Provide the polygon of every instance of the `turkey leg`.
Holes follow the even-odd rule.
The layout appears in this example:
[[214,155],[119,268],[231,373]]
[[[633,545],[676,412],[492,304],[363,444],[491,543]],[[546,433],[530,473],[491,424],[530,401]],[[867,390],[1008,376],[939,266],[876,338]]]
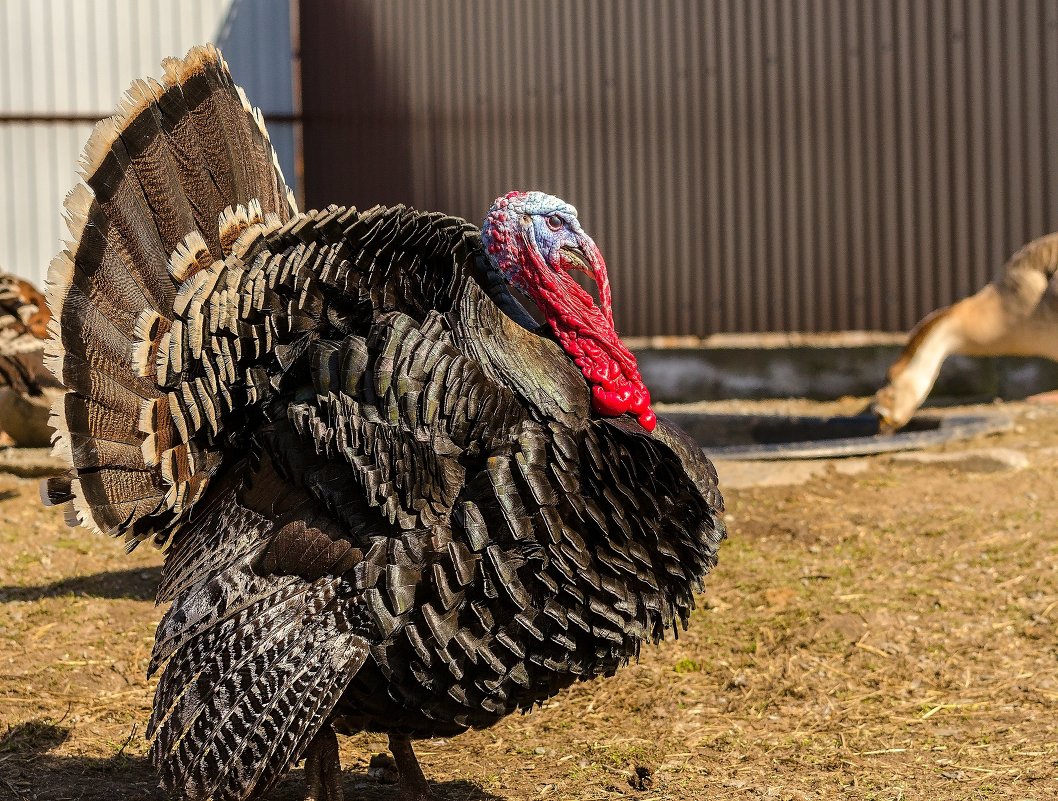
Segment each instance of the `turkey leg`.
[[432,793],[415,755],[410,738],[406,736],[389,735],[389,746],[397,765],[399,776],[399,785],[402,792],[401,801],[438,801]]
[[308,789],[305,801],[344,801],[341,768],[336,734],[330,724],[326,722],[306,749],[304,772]]

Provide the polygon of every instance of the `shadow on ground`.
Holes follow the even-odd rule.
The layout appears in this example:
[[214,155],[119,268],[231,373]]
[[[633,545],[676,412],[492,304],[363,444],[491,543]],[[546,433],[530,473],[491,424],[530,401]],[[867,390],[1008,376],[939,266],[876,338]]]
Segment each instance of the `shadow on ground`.
[[[60,756],[49,752],[65,743],[71,729],[46,721],[34,720],[9,728],[0,734],[0,798],[23,801],[165,801],[168,797],[158,788],[155,771],[146,758],[125,755],[121,749],[112,757],[104,759]],[[398,801],[400,796],[395,786],[380,784],[364,776],[346,771],[344,779],[346,797],[364,801]],[[439,801],[506,801],[501,797],[487,792],[469,781],[460,780],[432,784]],[[305,792],[300,770],[295,770],[262,801],[302,801]]]
[[21,601],[35,601],[47,598],[62,597],[70,595],[114,599],[125,599],[153,601],[156,589],[160,581],[161,567],[141,567],[124,570],[102,572],[90,575],[63,579],[48,584],[32,586],[0,586],[0,602]]
[[70,733],[70,729],[47,721],[33,720],[9,728],[0,735],[0,797],[17,801],[100,801],[120,798],[124,801],[163,801],[166,797],[157,787],[157,781],[147,760],[141,757],[128,757],[120,750],[112,758],[98,759],[58,756],[48,752],[64,744]]

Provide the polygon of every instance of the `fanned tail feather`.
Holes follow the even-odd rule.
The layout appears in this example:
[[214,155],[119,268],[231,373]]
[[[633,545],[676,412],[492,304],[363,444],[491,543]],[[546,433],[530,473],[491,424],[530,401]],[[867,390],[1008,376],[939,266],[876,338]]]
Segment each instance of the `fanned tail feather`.
[[[340,578],[326,577],[310,583],[295,577],[257,576],[250,567],[252,552],[270,534],[272,523],[242,507],[228,491],[219,507],[191,527],[223,530],[232,552],[244,555],[205,575],[178,595],[160,625],[152,661],[152,672],[166,662],[156,693],[154,711],[148,733],[153,739],[151,755],[159,769],[164,787],[191,801],[243,801],[264,794],[300,757],[329,716],[348,683],[367,657],[366,614]],[[174,547],[176,554],[200,541],[193,530]]]
[[68,390],[53,406],[56,453],[70,462],[70,475],[43,488],[47,501],[68,504],[67,519],[106,533],[124,534],[131,545],[155,533],[163,544],[167,530],[201,497],[221,458],[216,443],[221,427],[217,381],[208,364],[183,373],[185,350],[201,353],[201,327],[185,338],[180,313],[195,302],[202,303],[204,286],[220,277],[214,265],[226,258],[246,228],[277,228],[298,213],[278,166],[259,112],[250,107],[214,46],[194,47],[183,60],[166,60],[163,80],[135,81],[114,115],[98,124],[82,155],[82,178],[64,204],[71,240],[50,266],[47,297],[53,313],[45,362]]

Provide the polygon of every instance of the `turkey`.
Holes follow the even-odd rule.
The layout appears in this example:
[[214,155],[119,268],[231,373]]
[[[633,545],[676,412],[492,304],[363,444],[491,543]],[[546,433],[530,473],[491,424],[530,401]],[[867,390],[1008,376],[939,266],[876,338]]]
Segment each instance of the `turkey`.
[[[1009,259],[1000,277],[976,293],[949,306],[933,311],[915,326],[904,349],[888,371],[886,384],[876,392],[872,406],[884,430],[894,430],[905,426],[931,391],[944,361],[953,353],[975,356],[1036,356],[1058,361],[1058,234],[1050,234],[1027,243]],[[1047,402],[1058,401],[1058,393],[1045,393],[1035,398]]]
[[[100,123],[85,148],[83,178],[65,203],[72,240],[50,267],[48,297],[54,312],[46,362],[68,389],[53,411],[57,450],[72,468],[42,487],[46,502],[65,505],[67,522],[166,549],[157,600],[172,603],[159,625],[149,671],[161,673],[148,730],[152,757],[167,790],[187,799],[257,799],[303,759],[309,799],[342,798],[336,731],[387,733],[405,800],[433,798],[412,750],[412,739],[455,735],[536,705],[576,681],[612,673],[687,619],[725,533],[715,470],[693,441],[654,414],[635,361],[614,332],[605,262],[569,204],[538,192],[505,194],[490,208],[482,230],[456,217],[402,207],[298,212],[277,164],[259,112],[251,108],[216,49],[207,45],[165,63],[163,80],[134,82],[116,116]],[[512,283],[536,303],[546,322],[539,326],[508,289]],[[570,276],[586,271],[600,287],[598,304]]]
[[0,273],[0,446],[20,445],[42,447],[49,443],[51,432],[48,423],[51,396],[61,386],[43,363],[45,342],[50,314],[44,296],[29,282],[8,273]]

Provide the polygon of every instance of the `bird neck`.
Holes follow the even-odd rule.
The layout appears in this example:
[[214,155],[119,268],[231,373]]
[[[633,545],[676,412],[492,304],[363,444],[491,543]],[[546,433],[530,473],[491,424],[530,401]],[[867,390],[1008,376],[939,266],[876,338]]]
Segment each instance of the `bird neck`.
[[952,314],[953,307],[945,307],[931,313],[915,327],[900,357],[889,369],[889,384],[892,402],[901,426],[923,402],[932,388],[943,363],[949,355],[959,350],[964,340],[962,328],[958,316]]
[[[631,413],[647,431],[653,431],[657,420],[650,406],[650,394],[641,377],[635,357],[622,343],[613,325],[608,302],[600,309],[589,294],[565,270],[557,270],[545,264],[538,252],[533,249],[527,257],[533,264],[514,273],[514,284],[529,295],[538,306],[559,343],[583,374],[591,389],[592,407],[601,416],[616,416]],[[600,288],[600,297],[609,300],[608,278],[604,274],[595,276]]]

